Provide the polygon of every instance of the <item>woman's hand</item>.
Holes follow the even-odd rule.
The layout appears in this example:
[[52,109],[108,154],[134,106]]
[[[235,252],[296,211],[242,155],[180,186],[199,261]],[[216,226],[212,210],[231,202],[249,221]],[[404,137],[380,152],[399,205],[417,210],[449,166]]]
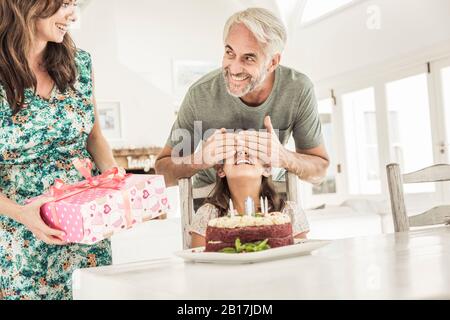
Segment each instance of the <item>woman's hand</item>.
[[40,213],[40,207],[46,203],[52,201],[52,198],[42,198],[31,203],[27,205],[22,206],[20,212],[16,219],[18,222],[22,224],[33,233],[36,238],[43,241],[47,244],[52,245],[66,245],[67,243],[60,239],[65,236],[64,232],[59,230],[53,229],[46,225],[42,219]]

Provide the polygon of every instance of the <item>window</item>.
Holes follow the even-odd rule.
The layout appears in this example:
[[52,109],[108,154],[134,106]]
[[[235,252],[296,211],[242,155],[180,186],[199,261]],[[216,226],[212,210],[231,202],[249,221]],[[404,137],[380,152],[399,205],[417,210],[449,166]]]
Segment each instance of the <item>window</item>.
[[306,23],[312,21],[333,11],[353,1],[353,0],[313,0],[307,0],[304,9],[302,16],[302,23]]
[[297,14],[299,6],[298,7],[299,0],[276,0],[276,4],[280,13],[280,15],[285,25],[285,26],[289,27],[290,23],[291,16]]
[[329,155],[330,159],[330,165],[327,171],[327,175],[323,183],[317,186],[315,184],[312,191],[314,195],[321,194],[325,194],[336,193],[336,170],[335,155],[333,147],[333,143],[332,136],[333,138],[332,121],[332,111],[333,103],[332,99],[326,99],[318,101],[318,109],[322,126],[322,132],[325,146]]
[[363,90],[347,93],[342,96],[343,106],[343,124],[345,143],[346,155],[348,190],[350,194],[377,194],[381,192],[377,132],[374,96],[374,89],[371,87]]
[[[429,108],[428,91],[426,74],[420,74],[415,76],[410,77],[387,83],[386,86],[386,93],[389,116],[389,125],[391,145],[391,153],[393,157],[393,161],[399,163],[403,172],[411,172],[433,164],[432,141]],[[408,184],[404,186],[404,191],[410,193],[425,192],[434,192],[434,184]]]
[[379,171],[378,150],[376,122],[376,115],[375,111],[366,111],[362,114],[364,115],[365,133],[365,148],[367,156],[367,167],[368,169],[366,177],[368,180],[375,181],[379,179]]
[[389,138],[393,154],[393,158],[395,162],[399,163],[400,167],[404,168],[404,159],[402,151],[400,135],[399,128],[399,112],[395,111],[390,111],[389,114]]
[[[447,144],[449,144],[450,144],[450,67],[449,67],[442,69],[441,73],[442,79],[443,96],[444,100],[444,107],[445,121]],[[447,146],[447,152],[449,152],[450,150],[448,149],[448,145]]]

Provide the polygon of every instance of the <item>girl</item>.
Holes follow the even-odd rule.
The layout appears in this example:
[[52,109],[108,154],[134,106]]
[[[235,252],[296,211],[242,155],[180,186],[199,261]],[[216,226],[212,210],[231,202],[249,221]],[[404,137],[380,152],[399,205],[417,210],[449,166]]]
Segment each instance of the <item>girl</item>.
[[204,205],[198,209],[194,216],[190,228],[192,239],[191,247],[205,246],[205,237],[208,220],[227,215],[229,208],[230,198],[235,209],[240,215],[244,214],[245,210],[244,206],[245,200],[249,195],[252,198],[256,208],[261,212],[260,197],[268,197],[269,208],[269,212],[273,212],[278,211],[286,213],[291,216],[294,237],[299,238],[306,238],[309,227],[305,214],[302,209],[293,202],[284,202],[276,193],[270,178],[271,174],[271,168],[263,166],[260,161],[255,158],[250,157],[247,152],[240,151],[230,160],[226,160],[224,165],[216,166],[217,174],[217,181],[211,197],[207,198]]

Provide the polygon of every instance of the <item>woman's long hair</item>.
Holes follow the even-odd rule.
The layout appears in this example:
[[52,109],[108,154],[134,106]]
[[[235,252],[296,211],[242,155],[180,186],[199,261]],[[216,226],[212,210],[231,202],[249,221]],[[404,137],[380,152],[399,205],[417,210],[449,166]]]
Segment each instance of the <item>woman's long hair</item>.
[[[231,198],[231,194],[226,177],[222,178],[218,176],[216,178],[216,184],[210,195],[205,199],[204,203],[209,203],[217,207],[219,211],[219,217],[227,215],[229,208],[229,201]],[[262,181],[260,191],[260,196],[267,197],[270,211],[282,211],[285,205],[285,201],[276,193],[271,177],[262,176]]]
[[[60,8],[65,0],[0,0],[0,82],[6,93],[6,98],[14,115],[23,107],[25,98],[25,89],[30,88],[36,90],[37,81],[28,63],[27,56],[31,49],[36,29],[36,23],[38,19],[52,17]],[[63,92],[70,87],[73,88],[76,80],[77,70],[75,63],[76,48],[70,36],[66,34],[62,43],[55,43],[49,42],[45,51],[43,59],[43,66],[47,71],[60,91]]]

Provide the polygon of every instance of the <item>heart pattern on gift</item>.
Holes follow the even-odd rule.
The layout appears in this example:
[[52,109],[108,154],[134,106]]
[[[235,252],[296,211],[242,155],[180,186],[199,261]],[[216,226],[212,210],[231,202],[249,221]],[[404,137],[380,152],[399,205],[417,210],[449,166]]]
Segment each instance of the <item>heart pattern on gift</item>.
[[151,211],[156,212],[158,211],[160,207],[160,203],[159,202],[157,203],[152,207],[151,206]]
[[91,220],[91,224],[94,225],[103,225],[104,222],[102,213],[100,212],[98,212],[95,217],[95,218]]
[[121,216],[117,221],[113,222],[113,223],[112,225],[116,228],[122,227],[121,226],[123,222],[123,220]]
[[105,205],[104,208],[104,214],[109,214],[111,211],[111,207],[109,205]]
[[[67,241],[71,242],[87,244],[93,244],[103,239],[108,237],[112,234],[128,228],[136,224],[139,224],[159,215],[170,207],[170,201],[165,192],[163,177],[149,177],[136,175],[132,175],[121,185],[120,189],[96,188],[91,188],[82,193],[66,199],[57,209],[57,218],[61,225],[67,226]],[[123,205],[129,200],[131,209],[125,216],[125,205]],[[55,218],[44,211],[44,212],[48,222]]]
[[133,206],[134,209],[141,209],[143,208],[143,204],[142,199],[143,198],[139,197],[135,199]]

